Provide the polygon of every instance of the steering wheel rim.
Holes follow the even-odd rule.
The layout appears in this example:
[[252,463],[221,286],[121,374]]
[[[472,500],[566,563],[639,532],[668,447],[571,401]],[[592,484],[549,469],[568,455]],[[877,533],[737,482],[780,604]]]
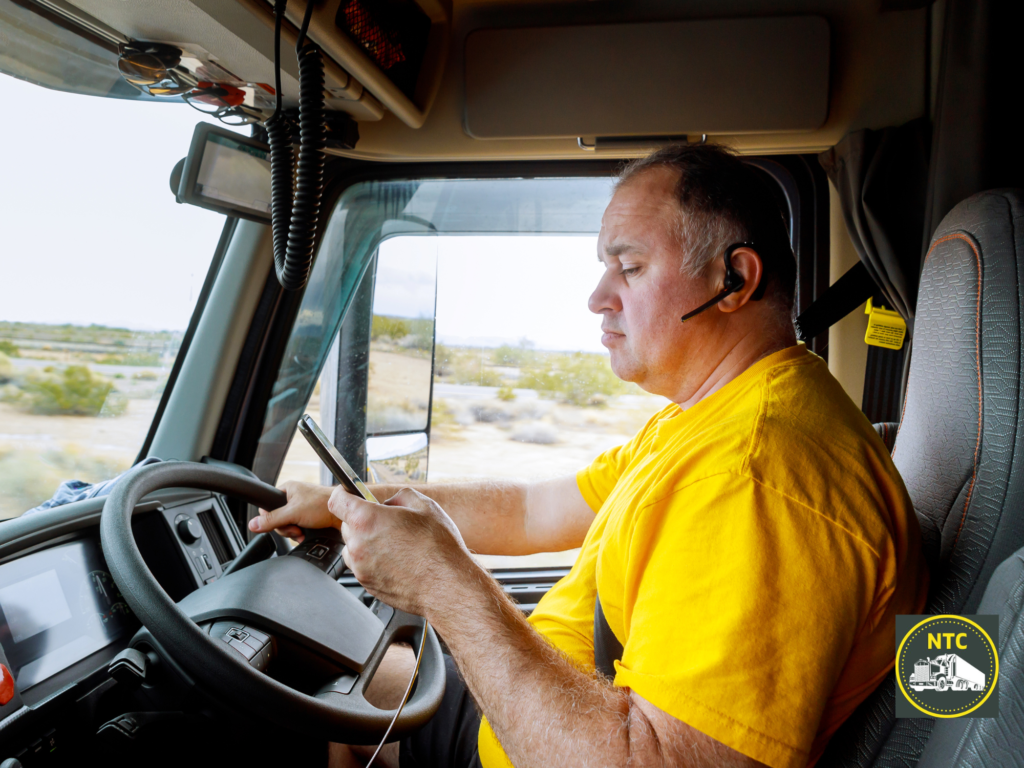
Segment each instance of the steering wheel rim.
[[[235,704],[259,716],[287,724],[293,730],[347,744],[373,744],[379,741],[394,717],[394,710],[382,710],[370,704],[363,695],[388,647],[397,639],[402,639],[423,631],[424,620],[397,610],[385,626],[349,694],[326,690],[312,696],[280,683],[247,664],[241,656],[205,632],[160,586],[144,561],[132,534],[131,517],[139,501],[149,493],[166,488],[193,488],[232,496],[270,510],[285,504],[285,493],[261,481],[224,468],[195,463],[170,461],[131,469],[115,486],[104,504],[100,525],[101,544],[108,568],[127,603],[166,653],[189,674],[223,702]],[[438,709],[445,689],[445,669],[439,642],[429,627],[416,686],[388,738],[399,739],[424,725]],[[330,577],[301,561],[309,570],[308,579],[322,597],[333,593],[313,572],[333,582]],[[241,576],[257,566],[250,566],[203,589],[208,589]],[[341,600],[355,600],[344,588],[334,582]],[[301,602],[291,601],[291,607],[301,608]],[[296,572],[297,564],[290,564],[290,572]]]

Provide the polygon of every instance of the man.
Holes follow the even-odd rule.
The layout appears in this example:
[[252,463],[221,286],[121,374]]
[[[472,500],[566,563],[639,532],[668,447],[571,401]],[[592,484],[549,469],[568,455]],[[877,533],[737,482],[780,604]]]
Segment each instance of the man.
[[[288,483],[288,505],[251,522],[255,532],[342,524],[346,562],[367,590],[387,603],[427,618],[449,647],[459,674],[450,668],[445,703],[429,725],[382,755],[390,765],[517,766],[806,766],[818,760],[830,735],[893,667],[894,616],[923,611],[927,581],[912,504],[881,440],[818,358],[796,343],[791,318],[796,267],[778,208],[757,171],[719,147],[669,147],[626,168],[603,218],[597,253],[606,269],[588,304],[602,319],[603,340],[616,375],[673,401],[625,445],[607,452],[576,476],[533,484],[506,482],[375,489],[388,503],[377,506],[335,490]],[[469,552],[516,555],[581,547],[577,563],[526,619]],[[411,666],[411,652],[392,653],[374,682],[382,703],[402,694]],[[332,752],[335,764],[357,764],[356,755],[341,746]]]

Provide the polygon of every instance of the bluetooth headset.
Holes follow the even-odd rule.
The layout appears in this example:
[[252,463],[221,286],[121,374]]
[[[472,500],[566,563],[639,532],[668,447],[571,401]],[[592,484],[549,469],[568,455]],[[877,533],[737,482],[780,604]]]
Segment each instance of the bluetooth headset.
[[[694,310],[682,316],[681,321],[684,322],[692,318],[719,303],[729,295],[741,289],[745,283],[743,276],[734,268],[731,262],[732,254],[738,249],[744,247],[754,249],[755,245],[751,242],[740,242],[728,246],[724,253],[725,273],[722,291],[714,297]],[[762,277],[757,288],[751,296],[752,301],[760,300],[764,295],[766,288],[766,275],[763,270]]]

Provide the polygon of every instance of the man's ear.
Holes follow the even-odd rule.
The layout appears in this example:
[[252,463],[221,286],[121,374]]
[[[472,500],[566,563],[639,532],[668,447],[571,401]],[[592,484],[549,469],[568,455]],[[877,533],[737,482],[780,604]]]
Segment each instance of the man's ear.
[[736,248],[730,258],[733,270],[743,277],[743,287],[724,298],[718,305],[719,310],[723,312],[733,312],[748,303],[759,285],[763,275],[764,269],[761,258],[754,249],[747,247]]

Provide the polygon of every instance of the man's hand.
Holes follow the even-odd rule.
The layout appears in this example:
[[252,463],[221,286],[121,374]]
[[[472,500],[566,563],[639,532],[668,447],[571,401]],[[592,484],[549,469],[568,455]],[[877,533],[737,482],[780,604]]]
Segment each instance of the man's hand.
[[271,512],[260,508],[259,516],[249,521],[250,530],[257,533],[276,530],[280,535],[301,542],[304,537],[300,528],[314,528],[339,527],[339,522],[328,510],[327,505],[332,488],[294,481],[287,481],[279,487],[287,495],[287,504]]
[[339,486],[331,495],[327,509],[342,522],[341,530],[345,545],[342,553],[346,564],[367,591],[389,605],[414,614],[428,617],[432,605],[445,598],[447,584],[468,568],[477,568],[455,523],[435,501],[410,488],[404,488],[380,505],[353,496]]

